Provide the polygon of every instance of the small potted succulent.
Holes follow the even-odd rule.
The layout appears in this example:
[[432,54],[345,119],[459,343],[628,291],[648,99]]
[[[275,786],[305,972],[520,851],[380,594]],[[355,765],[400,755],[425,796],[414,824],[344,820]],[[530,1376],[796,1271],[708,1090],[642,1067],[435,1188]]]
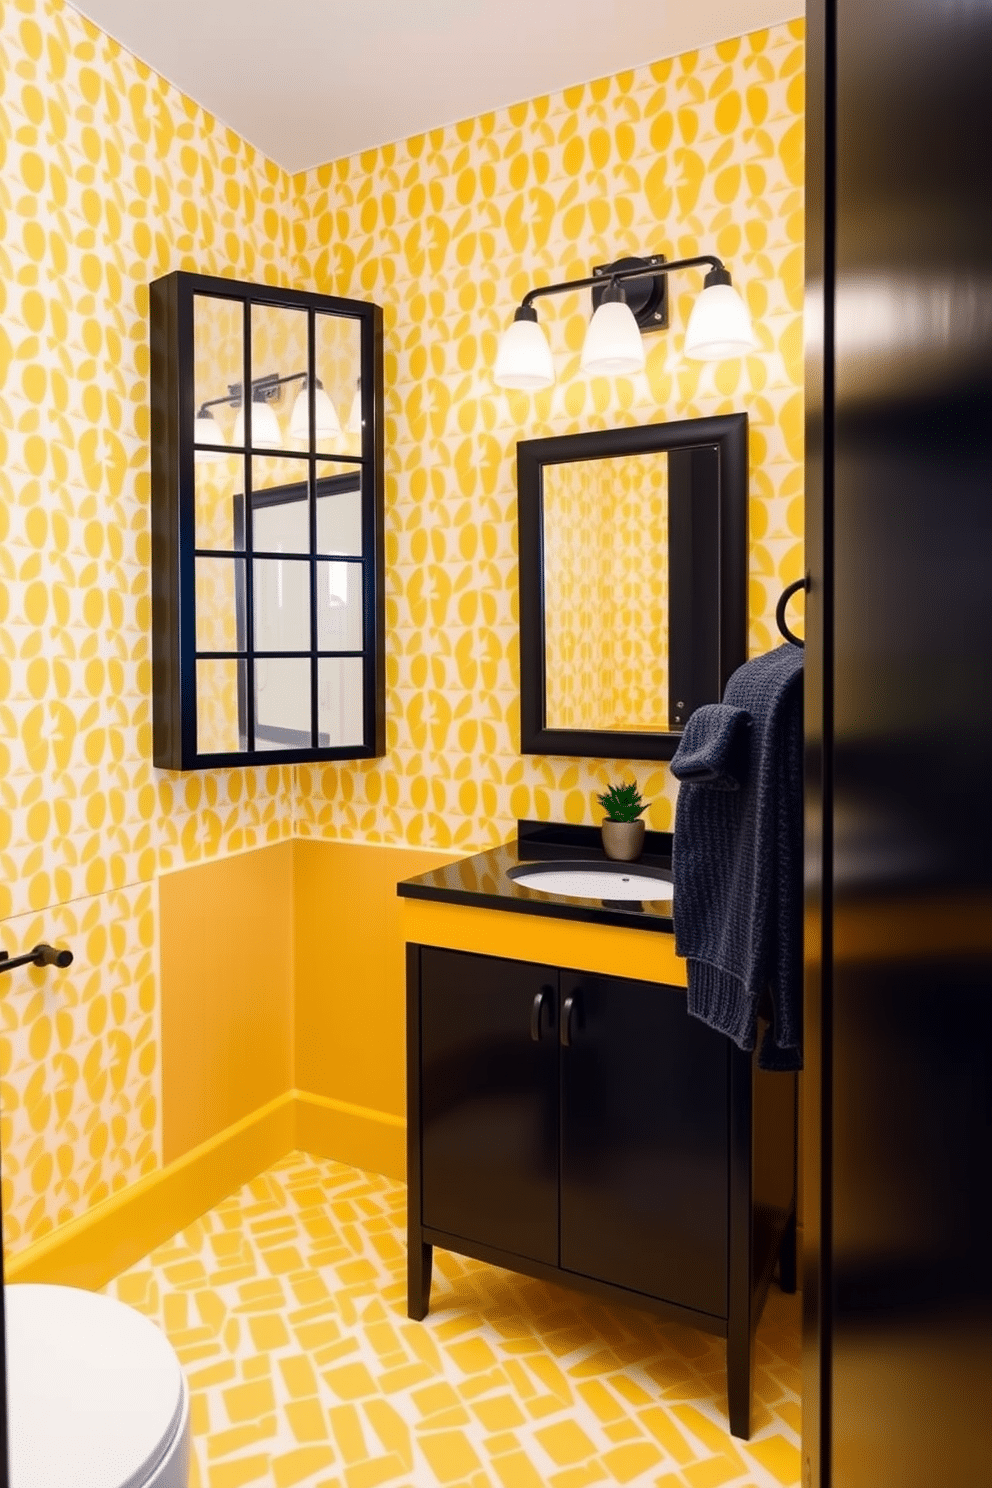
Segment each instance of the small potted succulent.
[[607,857],[613,860],[627,862],[636,860],[642,852],[645,835],[645,824],[640,815],[646,809],[649,803],[642,800],[636,782],[610,785],[605,793],[596,797],[607,813],[601,825],[603,847]]

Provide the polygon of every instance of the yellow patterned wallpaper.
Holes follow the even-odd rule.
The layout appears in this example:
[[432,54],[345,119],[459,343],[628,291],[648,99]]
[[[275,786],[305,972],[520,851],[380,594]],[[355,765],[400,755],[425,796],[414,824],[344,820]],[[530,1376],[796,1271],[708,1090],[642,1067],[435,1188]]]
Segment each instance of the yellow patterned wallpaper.
[[2,946],[16,953],[45,938],[62,938],[78,958],[68,973],[19,971],[0,980],[3,1206],[6,1245],[17,1249],[160,1162],[159,1067],[153,881],[160,870],[288,836],[292,830],[292,774],[272,767],[183,778],[151,768],[147,284],[174,268],[289,283],[291,179],[58,0],[0,0],[0,913]]
[[[673,795],[664,767],[518,757],[514,444],[517,438],[746,408],[752,424],[751,647],[770,645],[776,593],[801,570],[802,25],[792,24],[456,125],[291,178],[59,0],[0,0],[0,944],[15,953],[46,937],[70,943],[78,959],[68,973],[21,972],[0,981],[0,1087],[5,1245],[15,1251],[162,1161],[155,878],[163,871],[299,835],[474,848],[508,836],[518,815],[592,819],[592,797],[608,774],[634,776],[653,799],[652,825],[669,826]],[[384,305],[386,334],[388,757],[324,770],[258,768],[180,776],[151,767],[147,282],[176,268],[371,298]],[[677,362],[678,330],[650,339],[647,375],[614,383],[579,378],[576,362],[588,310],[574,295],[543,310],[560,370],[556,389],[533,397],[497,393],[489,376],[498,334],[527,288],[626,253],[691,254],[702,247],[726,257],[757,318],[760,354],[715,368]],[[351,377],[347,349],[328,345],[328,375],[344,420]],[[688,275],[676,285],[675,327],[683,326],[696,285]]]
[[[608,777],[635,778],[652,802],[650,825],[670,829],[675,792],[665,766],[519,756],[515,441],[658,420],[747,411],[751,430],[750,647],[756,653],[777,643],[773,609],[783,586],[802,572],[803,23],[798,21],[472,119],[322,167],[296,179],[300,200],[298,282],[341,294],[374,296],[384,307],[386,338],[387,758],[299,772],[297,833],[477,849],[508,838],[518,817],[598,821],[594,797]],[[589,298],[578,293],[540,302],[559,373],[555,388],[532,395],[497,391],[490,376],[498,337],[525,291],[632,253],[687,257],[708,250],[725,258],[754,315],[761,350],[750,358],[713,365],[681,361],[680,336],[701,277],[688,272],[674,279],[673,330],[647,338],[647,373],[613,381],[583,378],[578,366]]]
[[159,1165],[161,1105],[155,969],[156,897],[150,884],[132,886],[5,921],[3,943],[19,950],[48,939],[74,948],[76,961],[66,972],[23,967],[6,977],[0,1000],[0,1141],[3,1169],[3,1223],[6,1248],[12,1252]]

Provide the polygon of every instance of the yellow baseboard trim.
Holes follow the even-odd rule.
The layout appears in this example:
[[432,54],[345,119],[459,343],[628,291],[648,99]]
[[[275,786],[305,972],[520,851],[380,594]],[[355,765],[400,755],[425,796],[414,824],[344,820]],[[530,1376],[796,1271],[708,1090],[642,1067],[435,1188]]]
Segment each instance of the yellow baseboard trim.
[[166,1166],[146,1175],[5,1261],[6,1282],[39,1282],[99,1289],[288,1153],[299,1150],[406,1181],[405,1119],[390,1114],[302,1091],[289,1090]]
[[294,1091],[288,1091],[161,1169],[148,1174],[5,1261],[6,1282],[42,1282],[99,1289],[294,1148],[296,1104]]
[[366,1171],[380,1173],[400,1181],[406,1180],[406,1123],[404,1118],[362,1106],[297,1090],[296,1094],[297,1147],[306,1153],[343,1162]]

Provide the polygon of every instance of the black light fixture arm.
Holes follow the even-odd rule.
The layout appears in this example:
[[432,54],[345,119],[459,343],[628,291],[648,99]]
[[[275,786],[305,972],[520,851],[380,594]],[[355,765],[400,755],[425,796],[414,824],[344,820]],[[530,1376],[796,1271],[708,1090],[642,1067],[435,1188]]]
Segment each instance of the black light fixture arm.
[[[276,396],[279,388],[288,383],[299,380],[307,381],[310,375],[306,371],[281,376],[273,373],[251,381],[252,401],[272,401]],[[228,394],[200,403],[198,417],[202,415],[203,411],[220,405],[237,406],[243,401],[243,384],[238,383],[229,385]],[[322,388],[322,383],[317,378],[315,387]]]
[[622,269],[612,269],[607,273],[535,288],[525,295],[515,315],[517,319],[536,319],[533,301],[540,296],[570,292],[587,287],[603,287],[604,278],[610,285],[617,284],[626,279],[642,279],[667,275],[676,270],[707,266],[709,270],[705,277],[704,286],[731,283],[731,277],[722,261],[714,255],[701,255],[681,260],[667,261],[656,264],[645,262]]

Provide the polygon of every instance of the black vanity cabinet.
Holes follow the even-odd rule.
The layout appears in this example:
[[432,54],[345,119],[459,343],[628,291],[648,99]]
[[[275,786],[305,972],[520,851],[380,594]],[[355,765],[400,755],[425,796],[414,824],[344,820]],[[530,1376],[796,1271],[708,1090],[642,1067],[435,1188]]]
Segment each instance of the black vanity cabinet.
[[730,1428],[738,1437],[749,1435],[753,1335],[763,1297],[778,1257],[783,1288],[795,1287],[795,1076],[758,1072],[751,1057],[686,1013],[685,989],[419,945],[408,945],[408,1050],[409,1316],[419,1319],[428,1313],[433,1245],[545,1279],[562,1282],[727,1336]]

